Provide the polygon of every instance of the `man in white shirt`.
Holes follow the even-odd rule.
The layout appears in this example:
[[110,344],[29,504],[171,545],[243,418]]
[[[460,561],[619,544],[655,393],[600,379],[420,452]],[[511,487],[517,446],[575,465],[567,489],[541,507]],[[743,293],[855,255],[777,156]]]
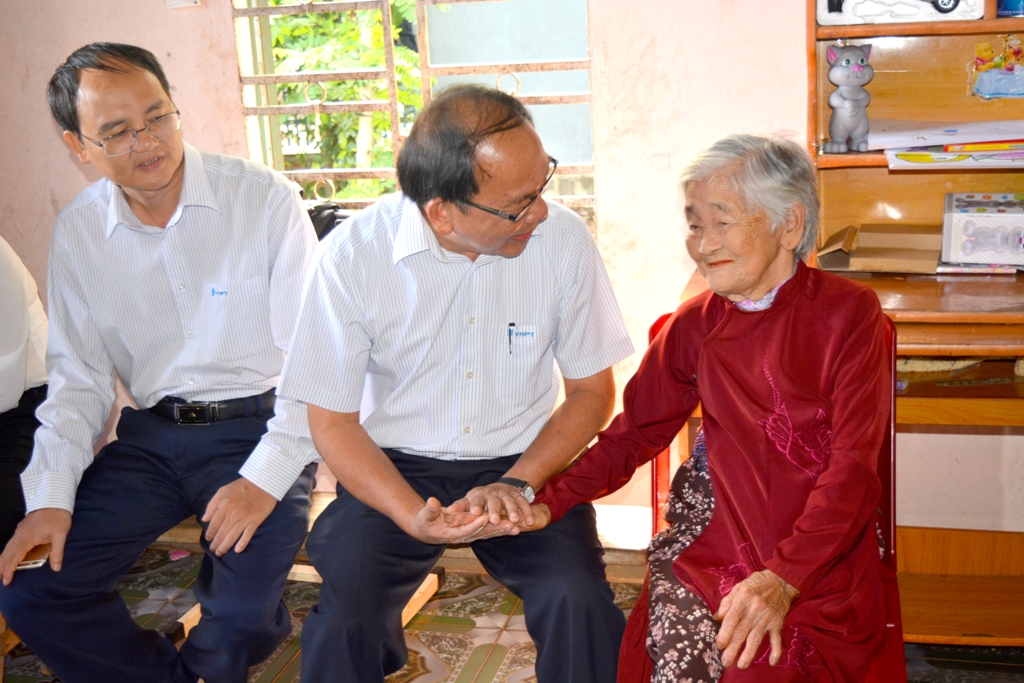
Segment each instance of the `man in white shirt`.
[[32,451],[33,435],[39,424],[34,411],[47,395],[45,356],[47,321],[34,279],[9,244],[0,237],[0,322],[0,394],[0,548],[7,543],[24,514],[25,508],[19,476],[28,463]]
[[[380,683],[408,659],[400,621],[401,610],[448,543],[516,532],[534,522],[529,503],[536,488],[570,463],[610,418],[614,402],[612,366],[633,350],[596,246],[584,223],[573,213],[540,197],[558,164],[546,154],[524,106],[498,90],[460,85],[437,96],[418,117],[399,157],[398,174],[403,193],[391,195],[336,229],[325,241],[309,278],[279,393],[307,403],[313,441],[339,481],[338,498],[318,518],[306,546],[323,580],[320,602],[303,623],[303,683],[350,681]],[[541,683],[613,681],[624,622],[605,577],[592,505],[576,506],[563,520],[537,533],[474,541],[472,548],[490,573],[524,600],[526,623],[539,651],[536,670]],[[466,526],[450,526],[440,505],[459,502],[480,517]],[[554,360],[564,376],[566,400],[552,413],[558,390]]]
[[[290,614],[281,601],[287,574],[306,532],[314,453],[304,405],[274,395],[316,238],[294,188],[279,174],[241,159],[201,153],[182,141],[179,115],[161,67],[149,51],[128,45],[97,43],[76,50],[52,77],[47,95],[69,149],[104,175],[60,212],[52,239],[48,272],[50,392],[40,409],[32,461],[21,477],[28,513],[0,557],[0,609],[16,632],[64,682],[245,682],[248,667],[270,654],[291,630]],[[193,514],[203,522],[205,558],[194,588],[204,613],[180,651],[164,636],[137,628],[114,585],[158,535]],[[93,458],[93,445],[113,404],[114,369],[140,408],[122,411],[116,439]],[[49,566],[13,574],[28,549],[44,542],[52,544]]]

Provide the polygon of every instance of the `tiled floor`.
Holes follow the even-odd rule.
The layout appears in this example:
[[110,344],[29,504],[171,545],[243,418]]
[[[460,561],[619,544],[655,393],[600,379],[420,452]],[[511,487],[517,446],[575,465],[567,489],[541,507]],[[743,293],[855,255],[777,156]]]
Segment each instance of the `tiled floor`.
[[[388,683],[523,683],[536,680],[534,672],[535,649],[525,629],[521,601],[485,574],[463,571],[448,571],[443,587],[406,628],[405,635],[410,654],[409,662],[402,670],[388,677]],[[119,588],[136,621],[145,627],[172,632],[177,620],[195,601],[190,588],[199,568],[200,557],[178,551],[150,550]],[[1007,649],[933,647],[907,645],[908,671],[911,683],[981,682],[990,683],[1024,683],[1024,649]],[[290,581],[284,597],[293,615],[293,633],[271,658],[249,672],[251,683],[298,683],[301,657],[301,627],[309,608],[318,601],[319,585]],[[5,660],[6,683],[59,683],[58,679],[41,673],[39,663],[27,648],[19,646]],[[640,589],[636,583],[613,583],[618,605],[628,614]]]

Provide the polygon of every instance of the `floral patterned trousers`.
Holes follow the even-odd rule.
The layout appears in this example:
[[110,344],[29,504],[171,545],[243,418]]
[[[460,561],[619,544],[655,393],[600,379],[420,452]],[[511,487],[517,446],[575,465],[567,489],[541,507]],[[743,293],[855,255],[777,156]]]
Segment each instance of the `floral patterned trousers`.
[[707,455],[704,434],[702,428],[697,435],[692,455],[677,471],[666,506],[665,519],[670,522],[670,527],[653,538],[648,549],[650,577],[649,590],[650,599],[649,610],[650,627],[647,642],[647,649],[654,663],[651,683],[712,683],[719,680],[722,671],[720,651],[715,644],[719,626],[704,601],[689,591],[677,578],[672,568],[673,562],[705,529],[713,514],[714,502],[710,476],[707,470]]

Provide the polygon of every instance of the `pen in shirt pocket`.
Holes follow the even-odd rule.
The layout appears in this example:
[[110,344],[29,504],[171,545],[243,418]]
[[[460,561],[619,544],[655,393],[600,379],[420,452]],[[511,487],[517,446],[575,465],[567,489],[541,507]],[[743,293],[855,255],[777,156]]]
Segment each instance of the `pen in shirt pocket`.
[[511,355],[512,351],[512,342],[516,323],[510,322],[508,326],[509,354]]

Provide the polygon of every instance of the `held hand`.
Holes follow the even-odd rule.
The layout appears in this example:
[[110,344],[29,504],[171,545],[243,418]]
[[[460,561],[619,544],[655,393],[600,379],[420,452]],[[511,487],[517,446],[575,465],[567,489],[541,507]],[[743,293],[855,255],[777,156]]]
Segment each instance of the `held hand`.
[[47,543],[51,545],[49,560],[52,570],[59,572],[62,566],[65,542],[71,526],[72,517],[70,512],[57,508],[43,508],[29,513],[19,524],[13,536],[0,556],[0,573],[3,585],[10,585],[18,564],[34,546]]
[[222,556],[234,546],[235,553],[242,553],[263,521],[270,515],[277,503],[275,498],[248,480],[242,477],[220,488],[207,505],[202,521],[209,523],[205,536],[206,540],[210,542],[210,549],[218,556]]
[[413,516],[406,530],[411,536],[425,543],[438,544],[466,543],[488,537],[503,535],[515,535],[520,532],[510,520],[501,520],[496,524],[491,524],[487,516],[479,515],[459,526],[450,526],[444,509],[436,498],[431,496]]
[[531,528],[535,522],[530,504],[516,487],[500,483],[493,483],[488,485],[474,488],[468,492],[464,498],[454,503],[447,509],[450,513],[461,512],[468,512],[466,519],[474,519],[478,516],[483,515],[488,517],[490,524],[497,525],[505,519],[522,528]]
[[[472,515],[468,510],[468,504],[464,498],[456,503],[444,509],[445,517],[451,527],[460,527],[473,522],[480,518],[480,515]],[[527,527],[523,521],[516,525],[518,532],[526,532],[537,531],[546,527],[550,522],[551,516],[549,508],[544,504],[531,505],[534,523]],[[493,528],[488,518],[488,523],[483,529],[475,540],[490,537],[489,529]]]
[[750,665],[765,634],[769,634],[771,646],[769,664],[773,666],[778,663],[782,653],[782,634],[783,621],[799,591],[769,570],[764,570],[753,574],[735,586],[723,600],[714,619],[723,621],[715,643],[722,652],[722,665],[727,668],[735,662],[740,669],[745,669]]

